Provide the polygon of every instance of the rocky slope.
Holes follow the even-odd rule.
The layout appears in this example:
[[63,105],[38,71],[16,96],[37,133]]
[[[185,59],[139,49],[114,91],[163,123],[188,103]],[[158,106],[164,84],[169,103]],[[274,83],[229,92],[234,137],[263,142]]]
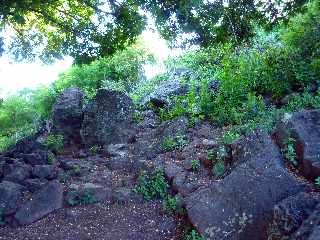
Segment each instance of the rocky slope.
[[[0,239],[184,239],[186,226],[194,228],[206,239],[296,239],[319,240],[320,222],[319,212],[320,206],[320,196],[312,184],[315,177],[319,176],[320,156],[320,112],[315,110],[296,113],[284,117],[272,135],[258,129],[229,144],[223,144],[220,140],[224,130],[204,121],[190,128],[187,119],[182,117],[172,121],[160,122],[157,115],[151,110],[137,113],[130,99],[125,95],[115,91],[99,90],[95,98],[84,106],[83,93],[78,89],[72,88],[64,91],[55,104],[53,111],[53,126],[51,133],[44,131],[20,142],[10,150],[0,155],[0,219],[4,226],[0,228]],[[152,175],[158,169],[162,170],[170,186],[169,193],[177,197],[184,213],[169,214],[164,211],[160,198],[147,201],[134,190],[138,183],[138,179],[142,171]],[[53,162],[53,154],[44,146],[43,141],[47,134],[63,134],[65,147],[62,152],[55,152],[56,156]],[[295,170],[288,168],[284,158],[284,149],[289,137],[294,139],[299,168]],[[153,94],[151,99],[155,103],[166,104],[161,94],[159,102]],[[218,161],[221,165],[222,171],[212,171],[213,167]]]

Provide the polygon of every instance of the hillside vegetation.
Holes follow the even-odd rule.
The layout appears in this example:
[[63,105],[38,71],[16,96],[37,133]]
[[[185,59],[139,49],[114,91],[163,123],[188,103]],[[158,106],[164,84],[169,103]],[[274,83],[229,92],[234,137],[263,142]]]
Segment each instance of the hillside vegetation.
[[[270,32],[264,30],[257,25],[254,29],[254,36],[248,41],[239,44],[232,41],[213,45],[194,51],[188,52],[181,56],[167,61],[167,72],[147,81],[143,76],[143,65],[154,61],[150,53],[137,44],[117,52],[113,56],[100,58],[87,65],[75,65],[65,72],[61,74],[58,80],[49,86],[45,86],[35,90],[27,90],[8,97],[0,103],[0,150],[3,151],[23,137],[35,132],[41,126],[45,120],[50,118],[52,106],[57,96],[67,87],[76,86],[85,91],[87,100],[93,97],[98,89],[103,88],[119,90],[127,93],[138,106],[140,100],[162,82],[167,80],[170,74],[177,69],[187,69],[190,73],[182,80],[193,86],[187,95],[176,98],[170,108],[160,109],[159,113],[163,120],[172,119],[182,115],[188,115],[191,125],[200,119],[208,119],[221,126],[230,126],[230,136],[236,137],[245,132],[260,126],[265,127],[270,130],[273,122],[280,113],[294,111],[304,108],[320,108],[320,93],[313,90],[319,85],[320,65],[320,9],[318,1],[314,1],[305,6],[304,12],[291,18],[288,23],[280,25]],[[213,80],[219,80],[219,90],[213,94],[208,92],[206,86]]]

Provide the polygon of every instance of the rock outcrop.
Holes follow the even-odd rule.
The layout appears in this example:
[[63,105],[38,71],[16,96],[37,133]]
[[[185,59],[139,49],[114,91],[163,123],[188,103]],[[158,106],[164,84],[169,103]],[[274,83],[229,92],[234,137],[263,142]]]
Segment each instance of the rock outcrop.
[[19,225],[25,225],[30,224],[40,219],[46,215],[62,207],[63,201],[63,188],[61,184],[57,180],[53,180],[43,187],[39,192],[34,195],[32,199],[23,204],[20,209],[16,212],[14,217]]
[[295,147],[297,155],[299,167],[302,174],[306,177],[313,180],[320,175],[320,111],[316,110],[311,110],[307,111],[296,112],[291,114],[286,114],[280,123],[278,124],[276,134],[275,132],[275,137],[279,145],[284,148],[287,141],[289,137],[295,139]]
[[97,93],[94,99],[87,104],[84,110],[84,119],[82,125],[81,134],[83,141],[87,146],[98,145],[102,146],[113,143],[125,143],[131,141],[134,137],[133,110],[134,112],[132,100],[128,96],[121,92],[102,89],[100,89]]
[[[278,202],[287,197],[296,194],[301,191],[306,190],[306,186],[292,175],[284,168],[281,155],[276,145],[272,142],[270,137],[264,132],[258,130],[244,139],[245,143],[241,154],[236,155],[234,161],[240,160],[245,156],[245,161],[234,169],[231,174],[225,177],[222,181],[218,182],[207,188],[199,190],[193,193],[187,198],[186,203],[187,212],[190,220],[193,224],[206,239],[235,239],[239,240],[244,239],[265,239],[267,227],[272,218],[273,208]],[[253,149],[249,148],[252,144],[256,147]]]
[[53,108],[53,115],[52,113],[54,131],[57,133],[62,134],[66,143],[75,142],[80,141],[80,132],[83,116],[83,103],[84,93],[78,88],[72,88],[65,89],[63,92],[58,98]]

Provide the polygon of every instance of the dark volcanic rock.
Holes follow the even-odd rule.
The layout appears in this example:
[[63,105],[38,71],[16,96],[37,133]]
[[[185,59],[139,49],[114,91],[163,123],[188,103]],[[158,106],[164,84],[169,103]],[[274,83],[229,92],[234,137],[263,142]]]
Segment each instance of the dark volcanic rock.
[[20,154],[19,157],[21,157],[27,164],[34,165],[40,165],[47,164],[48,162],[48,152],[43,150],[39,150],[39,151],[31,153],[25,154]]
[[294,196],[291,196],[282,201],[274,207],[274,222],[282,235],[290,235],[299,228],[303,221],[309,217],[320,202],[320,195],[318,194],[302,192]]
[[35,177],[42,178],[53,179],[57,177],[58,173],[57,168],[55,166],[51,165],[36,165],[33,169],[32,173]]
[[186,200],[186,207],[189,218],[193,224],[206,239],[235,239],[239,240],[246,239],[265,239],[267,227],[271,220],[274,206],[283,199],[306,189],[307,187],[288,172],[283,166],[281,155],[278,149],[273,143],[268,135],[261,131],[257,130],[254,137],[252,136],[246,140],[247,146],[256,145],[253,149],[248,148],[235,156],[235,161],[242,162],[243,154],[247,160],[241,164],[232,172],[221,181],[216,183],[209,187],[192,193]]
[[0,183],[0,209],[2,210],[2,214],[7,215],[12,214],[16,211],[19,206],[20,202],[21,203],[24,187],[18,184],[7,181],[4,181]]
[[107,144],[116,143],[125,143],[131,141],[135,134],[132,116],[133,112],[133,104],[131,100],[128,96],[121,92],[102,89],[100,89],[94,99],[87,104],[84,111],[84,118],[81,133],[84,143],[89,146],[96,145],[102,146]]
[[15,219],[19,225],[25,225],[30,224],[40,219],[46,215],[62,207],[63,199],[63,188],[61,184],[57,180],[53,180],[46,185],[38,192],[32,197],[32,199],[23,204],[19,210],[15,213]]
[[285,144],[288,137],[293,137],[296,141],[295,145],[300,169],[303,175],[308,178],[313,179],[320,176],[320,111],[316,110],[312,110],[308,111],[297,112],[292,114],[286,114],[282,121],[278,123],[277,130],[275,134],[275,138],[280,146],[284,147]]
[[58,133],[63,135],[66,142],[76,142],[80,140],[80,132],[83,115],[82,109],[83,107],[83,101],[84,93],[78,88],[72,88],[65,89],[63,92],[58,98],[53,108],[53,123],[54,131]]
[[304,239],[311,240],[318,240],[320,237],[320,205],[319,203],[311,215],[304,221],[299,229],[292,235],[290,239],[295,240],[306,240]]
[[158,107],[164,107],[165,105],[169,105],[170,101],[170,97],[175,96],[185,95],[188,91],[188,87],[184,84],[179,81],[179,79],[173,78],[173,79],[163,82],[154,90],[154,92],[142,99],[141,104],[142,105],[152,104],[153,106]]
[[10,181],[12,182],[21,183],[26,179],[30,177],[32,168],[31,167],[30,165],[25,164],[18,161],[14,162],[16,163],[10,164],[6,164],[3,169],[4,175],[4,180]]

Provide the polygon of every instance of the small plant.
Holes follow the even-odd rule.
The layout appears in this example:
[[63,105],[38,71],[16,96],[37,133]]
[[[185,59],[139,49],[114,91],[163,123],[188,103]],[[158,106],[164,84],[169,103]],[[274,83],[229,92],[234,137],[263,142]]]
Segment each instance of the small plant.
[[53,165],[56,160],[56,159],[55,155],[51,152],[48,152],[48,154],[47,161],[49,165]]
[[229,130],[231,131],[226,131],[228,132],[224,133],[223,138],[223,143],[226,144],[230,144],[240,137],[240,134],[235,130]]
[[190,231],[186,236],[185,240],[203,240],[202,236],[195,230],[194,229]]
[[97,202],[97,200],[93,195],[91,192],[87,191],[83,192],[85,193],[80,193],[76,191],[71,191],[69,194],[67,201],[67,202],[70,206],[74,206],[82,204],[85,205],[92,204]]
[[158,170],[157,170],[153,176],[147,176],[143,171],[140,175],[138,179],[138,185],[135,187],[134,192],[138,193],[143,195],[143,196],[146,200],[150,200],[157,197],[164,198],[166,197],[169,185],[166,180],[162,171]]
[[175,141],[173,137],[168,137],[164,138],[164,139],[162,143],[162,149],[165,151],[171,151],[175,149],[175,145],[176,145]]
[[178,211],[177,206],[178,206],[178,202],[177,198],[168,194],[166,198],[164,200],[163,204],[163,208],[167,213],[172,214]]
[[228,153],[226,147],[222,145],[223,146],[221,146],[216,150],[209,150],[207,153],[207,157],[210,161],[214,162],[219,161],[223,161],[228,157]]
[[170,137],[165,137],[163,141],[161,146],[164,151],[181,150],[188,144],[188,142],[185,136],[181,135],[178,135],[174,137],[168,136]]
[[44,145],[50,150],[55,153],[57,153],[61,152],[64,146],[64,139],[62,135],[51,134],[50,136],[49,134],[44,142]]
[[212,170],[212,174],[217,177],[221,177],[225,172],[225,165],[223,161],[220,160],[213,166]]
[[320,187],[320,176],[318,176],[315,180],[315,185],[318,187]]
[[144,119],[142,115],[139,111],[136,111],[132,114],[134,115],[132,116],[134,121],[137,123],[141,123]]
[[92,155],[96,155],[101,149],[101,147],[97,145],[92,145],[94,146],[91,146],[89,150]]
[[78,176],[81,174],[81,167],[78,165],[74,165],[72,169],[73,170],[71,170],[73,175]]
[[200,164],[199,160],[194,159],[192,160],[191,161],[191,168],[194,172],[195,171],[199,170],[200,166]]
[[295,148],[295,139],[291,137],[289,137],[286,144],[284,151],[285,158],[292,164],[295,166],[297,166],[298,165],[297,156]]

